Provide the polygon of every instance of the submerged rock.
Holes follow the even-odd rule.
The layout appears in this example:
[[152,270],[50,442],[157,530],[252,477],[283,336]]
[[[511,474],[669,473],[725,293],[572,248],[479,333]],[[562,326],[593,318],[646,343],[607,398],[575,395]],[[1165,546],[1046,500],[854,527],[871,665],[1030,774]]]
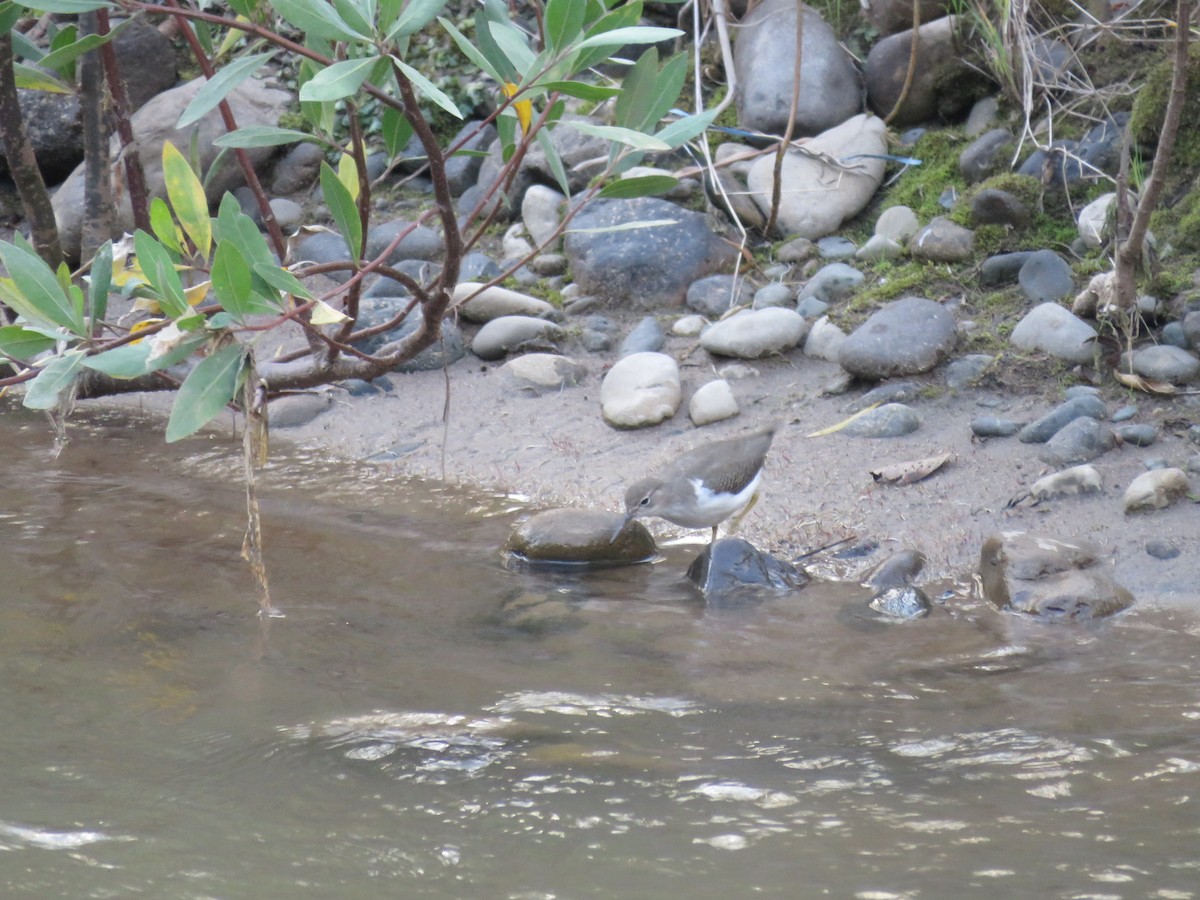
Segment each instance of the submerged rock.
[[764,592],[781,593],[803,586],[807,581],[807,576],[790,564],[759,550],[743,539],[726,537],[709,544],[690,566],[687,573],[688,579],[699,588],[709,606],[731,606],[761,600]]
[[517,525],[502,548],[510,561],[538,565],[592,565],[597,566],[628,565],[646,561],[656,555],[657,551],[649,532],[638,521],[631,522],[614,537],[614,531],[624,519],[623,515],[614,512],[563,508],[544,511],[534,514]]

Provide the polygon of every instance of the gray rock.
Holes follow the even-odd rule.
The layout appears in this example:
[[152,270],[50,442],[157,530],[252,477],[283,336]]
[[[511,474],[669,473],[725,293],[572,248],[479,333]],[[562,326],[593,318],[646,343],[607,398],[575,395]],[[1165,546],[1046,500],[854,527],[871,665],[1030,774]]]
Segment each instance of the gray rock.
[[[1099,249],[1111,238],[1110,222],[1116,221],[1110,214],[1118,197],[1114,191],[1101,196],[1084,206],[1077,216],[1077,226],[1079,235],[1088,249]],[[1130,192],[1131,210],[1137,199]]]
[[813,320],[825,316],[829,309],[829,304],[815,297],[807,297],[800,300],[797,304],[797,312],[808,320]]
[[980,265],[979,281],[982,286],[988,287],[1017,282],[1021,269],[1035,251],[1020,251],[1011,253],[999,254],[988,258]]
[[[1200,380],[1200,359],[1188,351],[1174,346],[1160,344],[1134,349],[1132,359],[1132,368],[1135,373],[1149,379],[1178,384],[1187,384]],[[1123,353],[1121,360],[1121,371],[1129,371],[1130,361],[1128,353]]]
[[686,307],[710,318],[717,318],[735,306],[750,305],[753,301],[753,289],[745,279],[729,275],[718,274],[699,279],[688,286],[685,301]]
[[603,417],[608,424],[618,428],[637,428],[656,424],[672,417],[678,409],[682,398],[678,367],[674,359],[662,353],[639,353],[619,359],[607,373],[601,387],[600,397]]
[[557,391],[580,384],[587,375],[587,368],[571,358],[555,354],[541,353],[530,353],[510,359],[502,366],[500,371],[515,382],[519,388],[537,395]]
[[837,260],[850,258],[856,255],[858,247],[848,238],[841,235],[829,235],[818,240],[816,244],[818,256],[823,259]]
[[295,247],[295,256],[297,260],[321,264],[340,262],[348,264],[345,268],[324,273],[328,277],[339,282],[346,282],[352,273],[349,264],[350,255],[346,241],[341,235],[331,231],[316,231],[304,237]]
[[[909,0],[873,0],[863,6],[863,11],[867,18],[878,30],[884,36],[895,34],[910,29],[913,17],[913,3]],[[920,0],[920,22],[930,22],[945,14],[950,4],[942,0]]]
[[452,296],[452,302],[465,320],[478,323],[485,323],[504,316],[526,316],[554,320],[562,318],[560,311],[545,300],[494,285],[486,287],[482,284],[474,282],[462,282],[455,287]]
[[900,403],[889,403],[866,412],[842,428],[842,433],[852,436],[868,438],[885,438],[898,437],[913,433],[920,427],[920,418],[914,410]]
[[797,298],[802,301],[810,297],[814,297],[826,303],[831,304],[851,295],[864,280],[864,275],[856,269],[846,263],[834,262],[819,269],[804,286]]
[[774,307],[789,307],[795,302],[795,296],[791,287],[779,282],[772,282],[756,290],[753,300],[753,309],[760,309]]
[[387,258],[387,262],[392,263],[407,259],[428,260],[439,260],[444,256],[445,248],[444,241],[438,232],[426,226],[413,226],[410,222],[403,220],[394,220],[371,227],[367,233],[366,250],[366,258],[375,258],[382,254],[389,244],[402,232],[412,228],[411,232],[406,235]]
[[536,513],[516,526],[504,546],[503,551],[531,564],[592,564],[599,565],[630,564],[647,561],[658,552],[649,533],[640,522],[633,522],[626,526],[614,540],[613,533],[624,517],[617,513],[597,510],[553,509]]
[[479,330],[471,344],[471,351],[483,360],[498,360],[511,353],[529,350],[552,351],[556,349],[555,342],[564,338],[564,332],[560,327],[544,319],[526,316],[504,316],[490,321]]
[[1086,363],[1094,359],[1096,332],[1092,326],[1077,317],[1069,310],[1054,303],[1043,303],[1027,313],[1012,331],[1010,341],[1015,348],[1027,351],[1040,351],[1072,363]]
[[[791,151],[785,154],[781,172],[782,190],[777,223],[781,233],[815,240],[830,234],[868,205],[881,185],[886,165],[879,155],[886,153],[886,127],[881,119],[866,115],[857,115],[809,140],[803,153]],[[770,210],[775,179],[775,159],[768,154],[754,161],[747,179],[747,186],[754,201],[765,214]],[[847,160],[848,169],[832,166],[824,159]]]
[[999,102],[995,96],[987,96],[977,101],[972,107],[963,128],[965,136],[972,138],[980,136],[991,128],[999,115]]
[[959,156],[959,170],[968,183],[972,184],[980,182],[998,172],[1007,170],[1016,147],[1015,137],[1006,129],[995,128],[975,139]]
[[542,253],[530,260],[528,264],[529,271],[538,276],[548,279],[565,275],[569,268],[569,263],[565,255],[557,253]]
[[[544,185],[536,184],[530,186],[526,192],[521,204],[522,221],[533,242],[539,246],[548,241],[559,227],[561,220],[561,210],[566,198],[561,192]],[[554,249],[553,245],[547,249]]]
[[1138,407],[1132,404],[1122,407],[1112,414],[1111,419],[1112,423],[1118,423],[1127,421],[1133,418],[1138,413]]
[[[915,124],[939,117],[952,118],[966,109],[963,101],[970,102],[968,93],[962,91],[959,84],[969,73],[956,39],[955,17],[949,16],[926,22],[919,27],[919,64],[897,113],[892,120],[893,127]],[[865,75],[868,105],[878,115],[887,116],[901,99],[906,84],[913,39],[910,29],[885,38],[876,43],[868,55],[865,65]],[[957,67],[958,77],[953,74]]]
[[1115,436],[1108,424],[1086,416],[1072,420],[1047,441],[1039,453],[1038,458],[1045,463],[1058,467],[1074,466],[1094,460],[1115,447]]
[[[764,0],[744,17],[738,30],[734,56],[734,65],[740,90],[736,99],[739,123],[746,127],[774,134],[782,134],[787,125],[793,100],[792,79],[796,53],[795,29],[797,4],[790,0]],[[858,74],[851,58],[839,42],[837,35],[815,10],[804,6],[803,39],[801,50],[801,80],[805,88],[796,101],[796,135],[814,135],[842,123],[861,109],[861,90]]]
[[310,189],[318,181],[320,164],[324,158],[324,154],[320,146],[312,142],[302,142],[293,146],[274,166],[270,186],[271,193],[278,196],[291,196]]
[[1128,423],[1116,428],[1115,433],[1122,443],[1140,447],[1148,447],[1156,442],[1158,435],[1158,429],[1148,424]]
[[675,223],[615,232],[571,232],[566,238],[565,247],[576,282],[585,293],[646,309],[682,304],[689,285],[696,280],[714,272],[731,260],[734,251],[711,230],[704,216],[655,198],[638,198],[627,200],[599,200],[588,204],[573,220],[574,229],[588,229],[668,219]]
[[700,315],[688,315],[681,317],[674,322],[671,330],[673,335],[681,337],[698,337],[709,323],[707,319]]
[[1006,191],[989,188],[981,190],[972,197],[971,206],[972,223],[976,225],[999,225],[1021,230],[1027,228],[1031,221],[1031,213],[1024,203],[1014,195]]
[[1107,410],[1103,401],[1095,395],[1079,395],[1070,398],[1034,422],[1022,429],[1019,439],[1024,443],[1045,443],[1070,422],[1081,417],[1087,417],[1095,419],[1104,419],[1107,415]]
[[1188,312],[1182,320],[1181,325],[1184,334],[1189,344],[1192,349],[1200,350],[1200,310]]
[[851,403],[847,408],[847,412],[854,413],[872,406],[881,406],[891,403],[905,403],[918,400],[921,388],[917,383],[909,381],[893,382],[876,386]]
[[665,343],[666,337],[661,325],[654,316],[645,316],[625,338],[621,345],[618,355],[624,357],[635,353],[648,352],[655,352],[662,349]]
[[[592,124],[606,124],[592,117],[567,113],[562,116],[561,123],[568,127],[556,127],[549,133],[564,168],[572,194],[584,188],[590,180],[602,170],[608,157],[609,144],[607,140],[587,134],[569,125],[576,121]],[[530,147],[521,166],[522,178],[512,196],[514,203],[519,206],[528,187],[535,183],[556,184],[557,180],[542,148],[534,142]],[[480,184],[484,181],[485,172],[481,171]]]
[[780,246],[777,252],[777,257],[781,263],[799,264],[806,262],[816,256],[818,252],[815,243],[807,238],[794,238]]
[[1017,433],[1020,427],[1019,423],[1012,420],[997,417],[981,416],[972,420],[971,425],[972,432],[977,436],[982,438],[995,437],[1007,437]]
[[951,361],[947,366],[945,372],[946,385],[952,390],[959,391],[976,384],[996,361],[996,357],[986,354],[970,354]]
[[1181,552],[1178,546],[1169,541],[1161,539],[1149,539],[1145,545],[1145,549],[1148,555],[1161,560],[1168,560],[1173,559],[1179,556]]
[[802,586],[808,579],[793,566],[762,551],[742,539],[726,537],[709,544],[697,559],[689,566],[687,577],[701,592],[710,607],[727,608],[761,601],[766,596],[777,595]]
[[689,402],[688,411],[689,417],[696,426],[701,426],[733,417],[739,414],[740,410],[729,382],[723,379],[716,379],[703,385],[695,391]]
[[1069,265],[1055,252],[1048,250],[1040,250],[1034,252],[1022,266],[1018,276],[1019,283],[1026,297],[1033,303],[1050,303],[1070,296],[1074,291],[1073,273]]
[[897,205],[884,210],[877,219],[874,230],[874,234],[900,244],[906,243],[920,228],[919,220],[911,208],[901,205]]
[[714,355],[746,359],[753,359],[793,349],[803,340],[808,328],[806,320],[797,312],[780,308],[769,308],[760,310],[743,311],[712,325],[702,333],[700,343],[703,348]]
[[302,392],[287,395],[276,399],[269,403],[267,411],[268,426],[272,429],[286,429],[306,425],[332,405],[332,396],[327,392]]
[[591,315],[585,321],[580,336],[581,342],[587,350],[594,353],[608,351],[615,342],[617,327],[616,323],[602,315]]
[[889,238],[877,234],[870,237],[855,253],[855,258],[869,262],[875,262],[885,260],[898,259],[904,255],[904,246]]
[[863,379],[880,380],[898,375],[919,374],[930,370],[943,361],[953,349],[957,336],[953,316],[940,305],[924,298],[906,297],[887,304],[847,337],[840,350],[839,363],[848,372]]
[[[440,266],[427,261],[411,260],[403,260],[391,267],[410,276],[419,284],[426,285],[440,272]],[[364,292],[364,297],[403,297],[409,295],[409,290],[403,282],[389,277],[378,277]],[[329,243],[331,259],[344,258],[336,255],[338,251],[345,253],[345,243],[339,239],[339,243]],[[337,280],[338,274],[330,275]],[[338,280],[346,280],[344,276]]]
[[846,340],[846,335],[840,328],[829,321],[828,317],[822,315],[813,323],[805,340],[803,353],[807,356],[821,359],[831,362],[837,362],[842,344]]
[[1161,339],[1164,344],[1177,347],[1185,350],[1190,349],[1191,345],[1183,328],[1181,322],[1175,321],[1171,321],[1164,325],[1161,332]]
[[[445,170],[446,180],[452,196],[457,197],[477,182],[483,159],[474,155],[465,155],[457,152],[446,160]],[[472,153],[486,151],[498,136],[495,126],[489,123],[485,125],[479,121],[467,121],[447,144],[447,149],[461,144],[459,150]]]
[[936,217],[913,237],[909,244],[909,252],[914,258],[938,262],[958,262],[969,258],[974,253],[974,232],[944,217]]
[[[395,370],[404,373],[435,370],[450,366],[464,357],[467,352],[460,330],[452,318],[443,319],[440,339],[400,366]],[[357,328],[363,329],[380,325],[389,320],[404,309],[409,302],[405,297],[363,297],[360,304]],[[377,353],[389,344],[403,339],[418,328],[421,318],[417,310],[408,314],[402,322],[391,330],[353,342],[356,348],[367,353]]]

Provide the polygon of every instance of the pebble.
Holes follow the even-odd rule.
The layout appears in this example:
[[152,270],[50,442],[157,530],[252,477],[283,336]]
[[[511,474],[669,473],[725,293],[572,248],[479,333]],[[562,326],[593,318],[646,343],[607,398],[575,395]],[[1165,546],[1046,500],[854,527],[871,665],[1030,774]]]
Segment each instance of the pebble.
[[1123,443],[1139,447],[1147,447],[1155,443],[1158,437],[1158,429],[1151,425],[1130,423],[1118,427],[1115,431],[1116,435]]
[[1171,467],[1151,470],[1138,475],[1127,488],[1124,497],[1124,509],[1126,513],[1142,510],[1165,508],[1188,493],[1190,485],[1186,473],[1178,468]]
[[645,316],[630,332],[623,341],[617,355],[622,357],[641,352],[656,352],[664,347],[666,336],[662,328],[655,316]]
[[[1200,380],[1200,360],[1194,354],[1175,346],[1159,344],[1133,350],[1132,363],[1133,371],[1146,378],[1178,384],[1186,384]],[[1129,371],[1129,353],[1123,353],[1121,360],[1122,371]]]
[[898,259],[904,255],[904,245],[886,237],[877,234],[871,236],[855,254],[855,258],[867,262]]
[[1009,419],[987,416],[983,416],[972,419],[971,426],[973,434],[981,438],[1013,436],[1020,428],[1019,423]]
[[753,300],[753,309],[760,309],[774,307],[788,307],[796,300],[793,290],[789,286],[779,282],[771,282],[755,292]]
[[1018,281],[1027,299],[1033,303],[1052,303],[1071,295],[1074,291],[1073,273],[1069,265],[1055,252],[1048,250],[1040,250],[1032,253],[1022,266],[1018,275]]
[[971,200],[971,222],[976,225],[999,225],[1019,229],[1025,229],[1031,221],[1030,211],[1017,197],[1006,191],[994,189],[985,189],[978,192]]
[[580,335],[581,342],[588,351],[596,353],[608,351],[614,344],[617,331],[617,324],[603,315],[590,315],[584,322]]
[[1127,421],[1133,418],[1138,413],[1138,407],[1135,405],[1127,405],[1114,412],[1111,418],[1111,422],[1118,423]]
[[906,297],[889,303],[874,313],[847,337],[841,348],[838,362],[849,374],[872,380],[880,380],[898,375],[919,374],[931,370],[947,357],[957,341],[957,331],[953,315],[938,303],[920,297]]
[[1020,251],[1011,253],[999,254],[988,258],[980,265],[979,281],[982,286],[991,287],[1016,282],[1021,269],[1035,251]]
[[1179,556],[1181,552],[1177,546],[1169,541],[1161,539],[1151,539],[1146,542],[1145,549],[1148,555],[1157,559],[1164,560],[1168,560],[1173,559]]
[[638,428],[657,424],[673,416],[679,407],[682,397],[678,366],[673,358],[662,353],[642,352],[621,358],[614,364],[605,377],[601,387],[600,398],[603,418],[611,425],[620,428]]
[[333,401],[331,394],[323,392],[304,392],[291,394],[275,399],[268,404],[267,415],[269,427],[273,429],[293,428],[306,425],[331,406]]
[[972,386],[980,380],[996,361],[996,357],[988,354],[970,354],[951,361],[945,368],[945,379],[947,386],[952,390],[959,391]]
[[843,428],[842,433],[856,437],[875,438],[883,438],[898,437],[913,433],[920,427],[920,418],[914,410],[907,406],[897,403],[890,403],[864,413]]
[[1104,402],[1094,395],[1077,395],[1069,399],[1024,428],[1018,437],[1022,443],[1045,443],[1070,422],[1080,417],[1089,417],[1095,419],[1106,418],[1107,412]]
[[936,262],[958,262],[968,259],[974,251],[974,233],[945,217],[936,217],[909,241],[909,252],[914,258]]
[[796,308],[797,312],[805,318],[810,320],[820,318],[826,314],[831,305],[815,297],[807,297],[799,301]]
[[837,235],[820,238],[816,243],[818,254],[823,259],[842,259],[854,256],[857,250],[856,246],[850,239]]
[[1039,460],[1056,467],[1071,466],[1088,462],[1101,456],[1113,448],[1116,442],[1115,436],[1108,426],[1094,418],[1084,416],[1075,419],[1068,423],[1046,442],[1038,455]]
[[700,340],[702,348],[715,355],[745,359],[753,359],[793,349],[802,341],[808,331],[808,322],[797,312],[779,307],[740,312],[709,327],[702,333]]
[[841,262],[835,262],[822,267],[808,281],[798,295],[800,301],[813,297],[830,304],[849,296],[864,280],[864,275],[852,266]]
[[[521,216],[525,231],[536,244],[541,245],[549,241],[559,227],[561,220],[559,212],[566,197],[557,190],[541,184],[533,184],[525,191],[521,205]],[[555,245],[550,245],[546,250],[553,250]]]
[[697,427],[734,417],[739,414],[740,410],[729,382],[723,379],[718,379],[706,383],[696,390],[689,402],[688,411],[689,417]]
[[707,319],[699,315],[690,315],[681,317],[674,322],[671,329],[672,334],[681,337],[698,337],[704,329],[709,323]]
[[846,338],[846,334],[826,316],[822,316],[813,323],[805,340],[803,351],[806,356],[825,360],[829,362],[837,362],[842,344]]
[[[547,319],[561,319],[561,312],[547,301],[519,292],[496,286],[485,287],[481,284],[473,282],[462,282],[455,287],[452,297],[453,304],[463,304],[458,307],[462,317],[472,322],[485,323],[504,316],[529,316]],[[472,298],[463,303],[468,297]]]
[[1187,461],[1185,467],[1188,472],[1196,473],[1200,473],[1200,454],[1197,454],[1190,457]]
[[565,388],[579,384],[587,376],[587,367],[568,357],[555,354],[541,353],[529,353],[510,360],[501,367],[500,371],[512,379],[521,389],[537,394],[560,391]]
[[695,281],[688,287],[685,300],[687,308],[713,319],[718,318],[735,306],[750,305],[753,301],[754,293],[752,288],[746,280],[729,275],[712,275]]
[[562,563],[578,564],[583,563],[604,564],[641,562],[655,555],[656,548],[649,533],[640,522],[632,522],[624,528],[614,540],[613,533],[623,518],[620,514],[600,510],[552,509],[535,513],[517,525],[504,545],[504,551],[527,562],[547,564]]
[[874,230],[874,235],[891,241],[900,244],[907,242],[920,228],[919,220],[915,212],[909,207],[902,205],[897,205],[884,210],[877,219]]
[[918,398],[921,388],[916,382],[903,381],[880,385],[868,391],[848,406],[847,411],[853,413],[874,405],[881,406],[890,403],[902,403],[912,401]]
[[485,360],[498,360],[512,352],[528,349],[541,350],[554,349],[554,342],[565,336],[562,328],[544,319],[527,316],[501,316],[490,321],[479,330],[471,344],[472,353]]

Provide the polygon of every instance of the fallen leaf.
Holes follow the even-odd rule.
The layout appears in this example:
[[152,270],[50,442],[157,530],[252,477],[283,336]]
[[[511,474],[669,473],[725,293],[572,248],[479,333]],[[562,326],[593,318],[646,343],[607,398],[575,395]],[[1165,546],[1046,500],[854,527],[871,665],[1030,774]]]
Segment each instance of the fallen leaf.
[[1114,376],[1119,382],[1128,387],[1148,393],[1164,395],[1174,395],[1179,391],[1172,383],[1149,379],[1136,374],[1118,371],[1114,371]]
[[824,436],[838,432],[857,419],[871,411],[879,407],[880,403],[874,403],[836,424],[820,430],[808,434],[807,437],[817,437]]
[[894,464],[869,471],[876,482],[893,482],[899,484],[911,484],[926,478],[935,472],[948,462],[952,456],[949,452],[917,460]]

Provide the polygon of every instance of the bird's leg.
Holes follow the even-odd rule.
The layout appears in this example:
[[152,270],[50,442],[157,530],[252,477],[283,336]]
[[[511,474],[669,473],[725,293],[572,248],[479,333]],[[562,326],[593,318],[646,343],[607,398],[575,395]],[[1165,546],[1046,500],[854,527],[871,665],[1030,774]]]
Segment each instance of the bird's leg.
[[718,525],[712,525],[712,534],[711,543],[715,543],[717,538],[718,530]]
[[736,531],[744,517],[751,511],[758,501],[761,493],[756,491],[752,496],[746,505],[731,518],[727,534],[731,534]]

